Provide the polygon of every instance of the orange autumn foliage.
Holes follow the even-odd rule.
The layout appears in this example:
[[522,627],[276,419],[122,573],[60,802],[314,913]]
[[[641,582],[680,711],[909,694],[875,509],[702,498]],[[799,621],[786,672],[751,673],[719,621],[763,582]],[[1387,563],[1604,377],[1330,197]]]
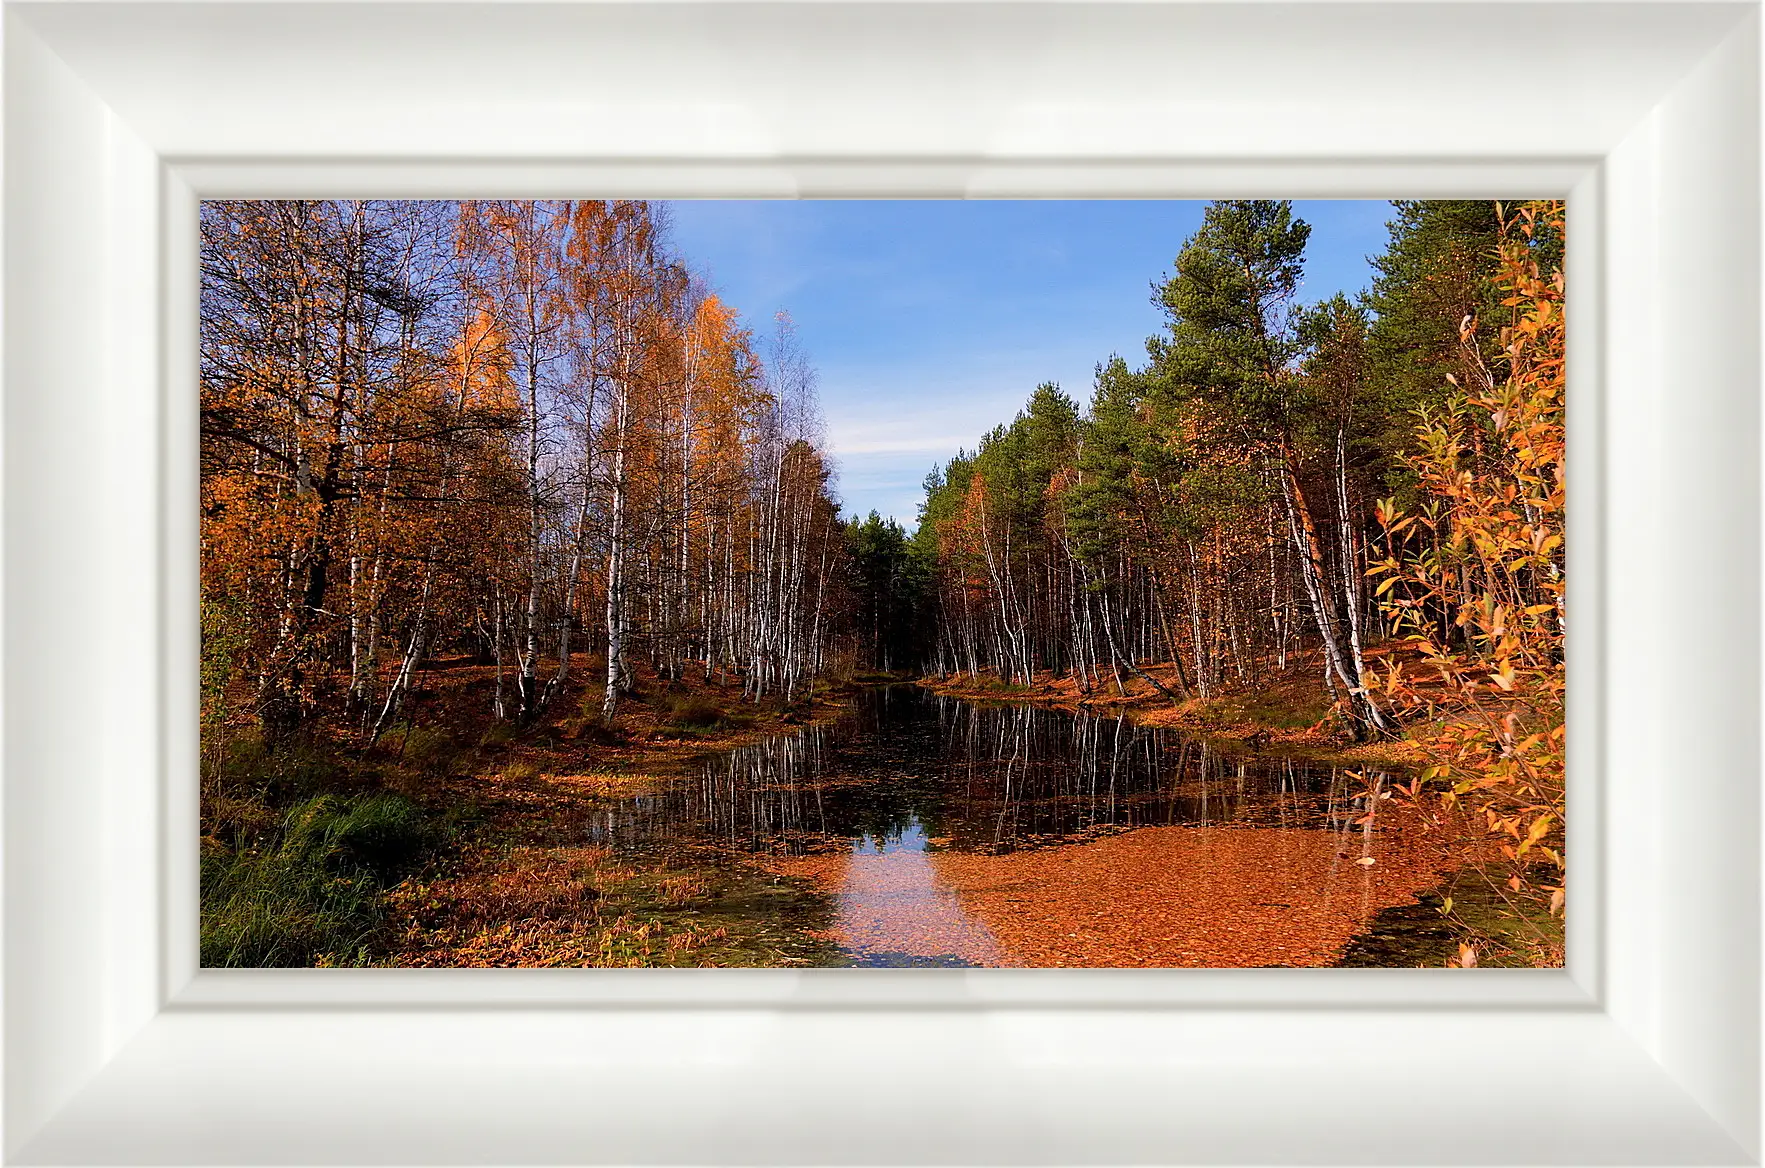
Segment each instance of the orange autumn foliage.
[[1414,716],[1449,713],[1424,739],[1433,763],[1420,775],[1450,802],[1463,802],[1483,817],[1507,861],[1506,886],[1514,893],[1537,897],[1558,913],[1564,900],[1565,746],[1564,696],[1565,346],[1562,270],[1542,271],[1535,255],[1540,234],[1564,232],[1562,202],[1524,203],[1505,219],[1498,284],[1509,317],[1502,326],[1499,368],[1487,368],[1466,340],[1473,376],[1440,410],[1424,413],[1417,434],[1420,450],[1410,461],[1420,483],[1423,503],[1407,512],[1388,499],[1379,510],[1390,553],[1372,569],[1384,610],[1420,659],[1412,668],[1390,665],[1383,690]]

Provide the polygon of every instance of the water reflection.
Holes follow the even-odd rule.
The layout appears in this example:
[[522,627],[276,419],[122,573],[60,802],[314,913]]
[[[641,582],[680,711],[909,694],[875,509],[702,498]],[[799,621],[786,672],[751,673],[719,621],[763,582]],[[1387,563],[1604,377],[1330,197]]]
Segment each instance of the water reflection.
[[859,965],[970,965],[1216,966],[1331,964],[1377,908],[1405,903],[1435,883],[1441,855],[1428,833],[1380,830],[1393,822],[1377,798],[1387,779],[1279,757],[1222,752],[1200,739],[1123,720],[1015,706],[974,705],[905,686],[867,691],[841,721],[713,756],[695,774],[611,805],[590,830],[595,842],[628,852],[666,851],[671,863],[754,866],[790,881],[831,925],[803,935],[831,943],[847,963]]
[[864,692],[851,714],[836,723],[756,743],[707,760],[697,777],[615,806],[593,830],[596,842],[626,848],[699,843],[751,854],[810,855],[831,851],[957,851],[995,855],[1068,843],[1147,826],[1259,826],[1349,831],[1363,816],[1365,781],[1339,769],[1274,757],[1223,753],[1200,740],[1128,721],[1019,706],[980,706],[905,686]]
[[897,836],[862,837],[829,883],[838,889],[834,936],[859,966],[951,966],[1007,964],[1007,956],[986,925],[966,911],[952,887],[940,877],[928,852],[929,839],[921,823],[912,818]]

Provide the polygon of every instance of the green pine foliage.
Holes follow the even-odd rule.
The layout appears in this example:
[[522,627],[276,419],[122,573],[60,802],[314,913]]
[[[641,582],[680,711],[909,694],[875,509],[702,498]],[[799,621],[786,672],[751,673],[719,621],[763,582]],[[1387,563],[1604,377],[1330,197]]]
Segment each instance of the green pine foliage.
[[1448,373],[1462,384],[1468,364],[1463,342],[1468,338],[1487,363],[1499,352],[1499,295],[1491,278],[1496,266],[1500,229],[1497,204],[1488,200],[1396,201],[1386,251],[1371,259],[1377,275],[1363,298],[1369,321],[1367,333],[1367,378],[1385,406],[1378,419],[1377,445],[1395,456],[1384,460],[1389,491],[1407,490],[1410,478],[1400,455],[1409,447],[1417,409],[1438,409],[1454,391]]
[[[993,671],[1001,682],[1026,683],[1042,670],[1073,674],[1087,691],[1151,662],[1175,662],[1182,686],[1201,690],[1254,677],[1316,649],[1347,722],[1360,732],[1381,732],[1392,724],[1376,702],[1363,650],[1384,637],[1379,607],[1364,585],[1369,553],[1379,538],[1375,502],[1410,490],[1417,411],[1444,401],[1460,368],[1496,359],[1498,206],[1473,202],[1395,203],[1387,246],[1368,292],[1306,304],[1301,297],[1310,227],[1285,200],[1222,200],[1211,204],[1153,297],[1168,319],[1138,368],[1116,355],[1099,365],[1084,409],[1053,385],[1037,386],[1018,415],[927,476],[918,529],[908,538],[918,569],[911,586],[930,613],[918,652],[937,671]],[[854,523],[855,561],[883,565],[883,531]],[[888,590],[880,565],[866,578],[869,591]],[[1554,245],[1547,234],[1533,245],[1542,255]]]
[[857,635],[859,664],[864,669],[888,672],[919,667],[927,641],[921,621],[932,561],[896,520],[882,517],[873,509],[865,519],[847,521],[846,541],[856,607],[854,626]]

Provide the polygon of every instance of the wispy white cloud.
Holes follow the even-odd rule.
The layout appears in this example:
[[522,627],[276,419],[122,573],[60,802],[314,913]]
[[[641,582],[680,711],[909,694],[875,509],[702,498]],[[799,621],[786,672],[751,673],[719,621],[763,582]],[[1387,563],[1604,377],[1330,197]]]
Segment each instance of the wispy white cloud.
[[[1152,201],[1052,202],[741,200],[675,203],[676,237],[684,254],[708,273],[757,334],[768,332],[774,310],[788,308],[819,378],[825,436],[848,513],[880,512],[913,523],[925,473],[1013,418],[1038,383],[1053,380],[1080,403],[1089,398],[1095,364],[1116,352],[1135,365],[1144,360],[1144,340],[1166,323],[1150,292],[1201,218],[1201,204]],[[1311,298],[1365,286],[1366,257],[1383,247],[1383,206],[1322,202],[1300,208],[1315,225],[1305,293]]]
[[975,435],[926,435],[876,438],[850,435],[830,436],[829,446],[834,453],[844,456],[863,455],[952,454],[962,447],[971,448],[976,444]]
[[1058,362],[1017,357],[980,369],[930,370],[918,365],[886,364],[850,377],[841,370],[823,371],[822,398],[829,449],[844,455],[911,455],[934,454],[947,458],[961,449],[973,449],[986,432],[1015,416],[1037,384],[1050,378]]
[[964,450],[974,450],[985,433],[1015,416],[1037,384],[1072,368],[1089,370],[1071,355],[1021,348],[1006,352],[955,354],[944,352],[903,355],[858,367],[838,366],[822,369],[822,400],[827,448],[839,470],[839,491],[848,514],[862,515],[873,509],[910,527],[916,522],[926,473]]

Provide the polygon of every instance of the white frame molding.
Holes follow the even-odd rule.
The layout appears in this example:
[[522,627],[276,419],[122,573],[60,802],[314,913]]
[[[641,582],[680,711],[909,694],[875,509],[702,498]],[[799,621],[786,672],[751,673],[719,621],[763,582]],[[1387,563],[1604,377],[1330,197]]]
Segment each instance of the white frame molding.
[[[1760,5],[1749,3],[749,3],[549,4],[49,2],[4,4],[4,869],[4,1159],[9,1163],[1760,1163]],[[1571,201],[1571,877],[1569,966],[1564,971],[198,971],[195,967],[195,201],[201,197],[490,195],[1085,197],[1566,195]]]

